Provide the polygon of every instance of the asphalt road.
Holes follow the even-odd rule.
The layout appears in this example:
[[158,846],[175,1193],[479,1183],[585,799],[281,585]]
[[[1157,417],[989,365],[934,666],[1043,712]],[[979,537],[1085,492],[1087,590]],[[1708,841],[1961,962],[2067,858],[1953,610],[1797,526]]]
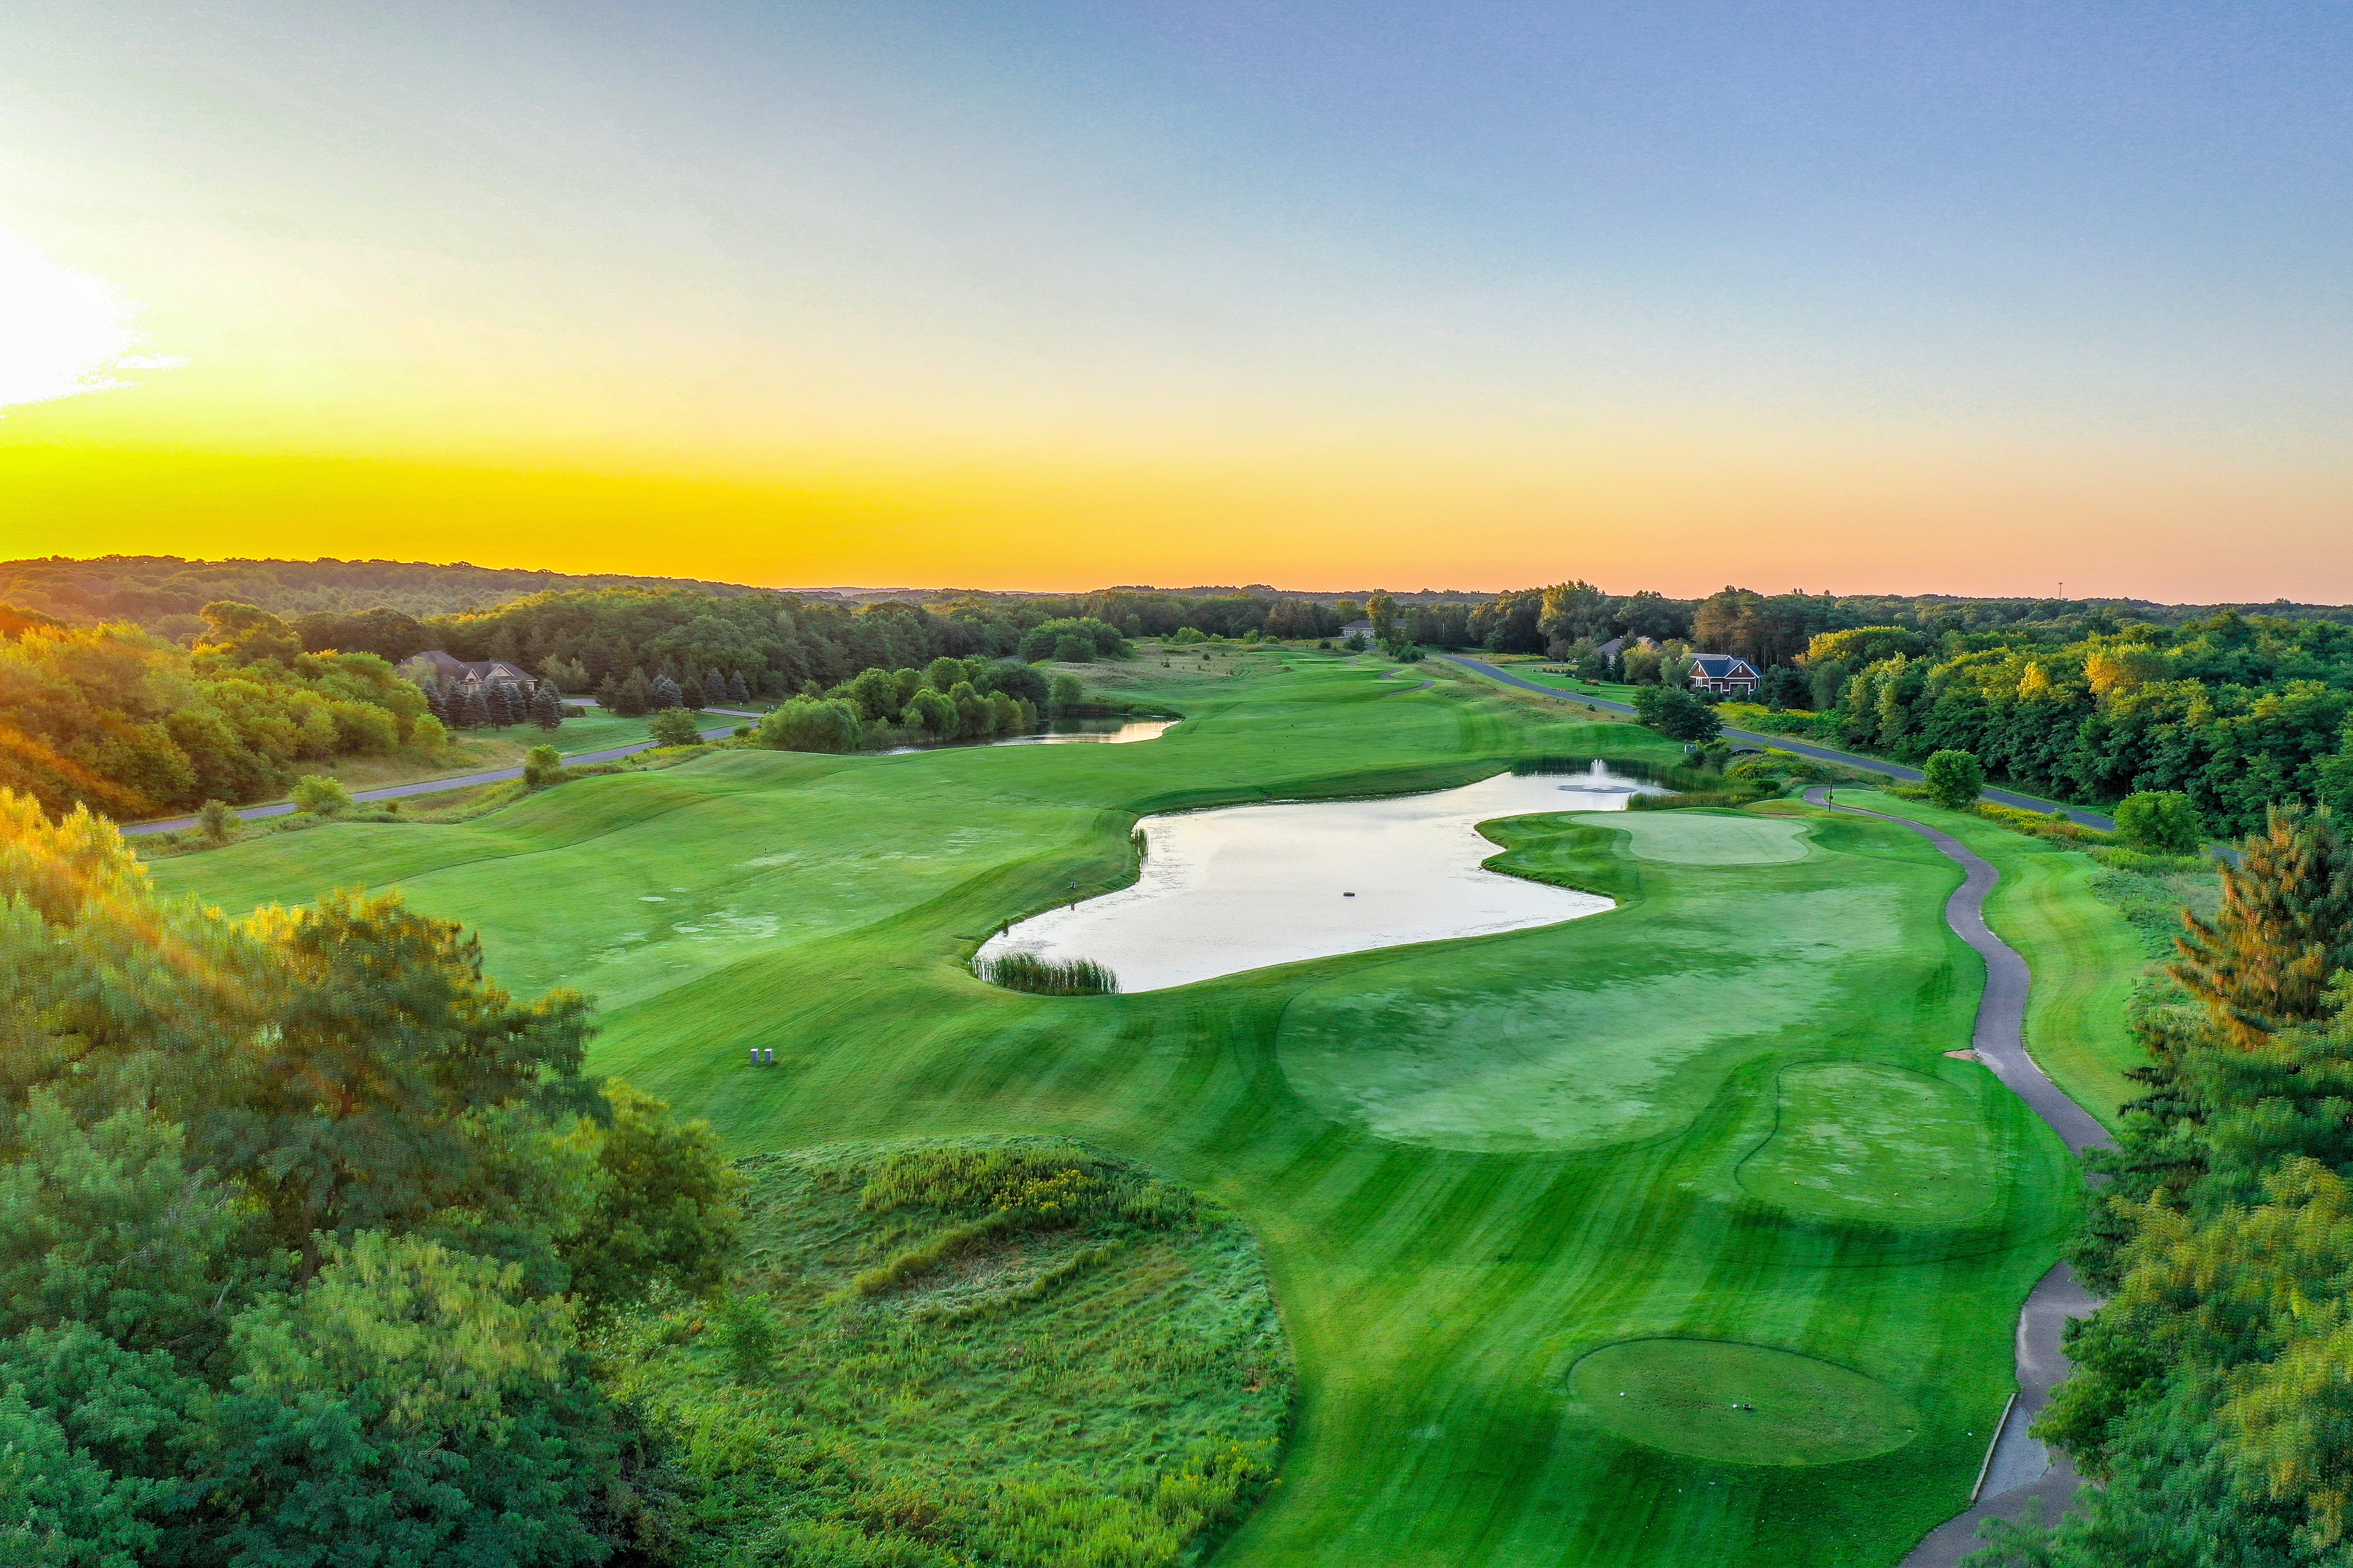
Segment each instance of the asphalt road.
[[[1829,749],[1785,736],[1751,732],[1726,727],[1723,735],[1737,742],[1776,747],[1805,756],[1880,773],[1904,782],[1920,782],[1921,771],[1879,759]],[[1566,692],[1525,679],[1482,660],[1461,656],[1433,656],[1513,687],[1621,713],[1634,713],[1631,706],[1595,696]],[[2102,814],[1999,789],[1986,789],[1981,797],[2009,806],[2045,812],[2062,810],[2079,824],[2104,831],[2114,831],[2114,819]]]
[[[385,801],[506,782],[522,777],[523,770],[519,766],[354,792],[353,800],[363,803]],[[652,748],[655,742],[648,741],[565,757],[566,766],[617,761]],[[125,836],[143,836],[195,826],[195,816],[179,817],[124,826],[120,829]],[[254,820],[293,814],[295,807],[289,802],[242,808],[236,813],[240,819]],[[733,725],[701,731],[705,740],[722,740],[733,735]],[[711,709],[704,711],[755,720],[761,715],[739,710]]]
[[[2055,1520],[2075,1495],[2081,1482],[2064,1455],[2052,1455],[2027,1431],[2072,1368],[2061,1346],[2067,1321],[2088,1315],[2099,1306],[2063,1263],[2048,1271],[2027,1299],[2018,1325],[2016,1358],[2020,1394],[1989,1446],[1980,1496],[1969,1510],[1930,1532],[1903,1561],[1900,1568],[1953,1568],[1978,1546],[1978,1529],[1988,1518],[2021,1519],[2039,1500],[2044,1517]],[[2100,1123],[2050,1080],[2022,1046],[2022,1026],[2031,977],[2024,960],[1989,930],[1982,911],[2000,875],[1992,866],[1950,835],[1905,819],[1836,804],[1831,788],[1817,787],[1804,792],[1809,803],[1883,819],[1920,834],[1965,869],[1965,882],[1947,899],[1947,923],[1986,961],[1987,977],[1973,1031],[1973,1052],[2078,1153],[2110,1142]]]

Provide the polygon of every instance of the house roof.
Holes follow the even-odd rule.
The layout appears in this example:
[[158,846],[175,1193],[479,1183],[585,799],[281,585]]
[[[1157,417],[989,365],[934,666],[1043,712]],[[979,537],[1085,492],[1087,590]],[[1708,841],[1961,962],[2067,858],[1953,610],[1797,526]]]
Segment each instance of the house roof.
[[460,661],[441,649],[428,649],[413,656],[409,663],[428,665],[437,676],[452,679],[499,682],[529,682],[532,679],[528,673],[514,664],[502,660]]
[[1348,622],[1341,629],[1341,635],[1360,632],[1369,636],[1376,631],[1373,623],[1368,619]]
[[1756,679],[1758,672],[1746,660],[1731,655],[1702,653],[1694,656],[1694,675],[1714,679]]

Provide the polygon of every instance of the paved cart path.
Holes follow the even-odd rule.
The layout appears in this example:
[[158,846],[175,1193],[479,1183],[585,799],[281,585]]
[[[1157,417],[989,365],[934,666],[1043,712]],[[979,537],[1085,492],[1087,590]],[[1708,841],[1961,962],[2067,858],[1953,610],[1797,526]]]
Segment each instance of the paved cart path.
[[[363,803],[384,801],[501,783],[522,777],[523,769],[516,766],[354,792],[353,800]],[[566,766],[617,761],[652,748],[657,743],[649,740],[564,757]],[[193,816],[123,826],[121,830],[125,836],[141,836],[188,828],[196,825]],[[236,814],[241,819],[253,820],[293,814],[294,808],[290,801],[239,809]],[[703,740],[716,741],[728,738],[734,732],[732,726],[701,731]],[[726,710],[704,710],[744,719],[758,719],[759,714]]]
[[[1722,731],[1726,738],[1743,743],[1774,747],[1808,757],[1881,773],[1905,782],[1919,782],[1924,776],[1919,770],[1879,759],[1834,750],[1785,736],[1752,732],[1728,727]],[[1567,692],[1521,678],[1485,661],[1463,656],[1441,655],[1433,657],[1513,687],[1567,701],[1578,702],[1629,715],[1635,711],[1630,705],[1578,692]],[[2062,810],[2079,824],[2104,831],[2115,831],[2114,820],[2106,815],[1990,787],[1982,792],[1982,798],[2010,806],[2036,811]]]
[[[2015,1345],[2020,1394],[1989,1447],[1981,1491],[1975,1506],[1929,1533],[1903,1561],[1901,1568],[1953,1568],[1979,1546],[1978,1528],[1988,1518],[2021,1519],[2039,1500],[2044,1517],[2054,1520],[2073,1498],[2081,1483],[2069,1460],[2028,1436],[2028,1429],[2071,1369],[2060,1345],[2066,1321],[2089,1315],[2099,1304],[2061,1263],[2040,1279],[2021,1310]],[[1974,1052],[2078,1153],[2110,1142],[2105,1128],[2051,1081],[2023,1047],[2022,1029],[2031,975],[2023,959],[1991,931],[1984,918],[1984,902],[2000,879],[1995,868],[1955,837],[1906,819],[1836,804],[1831,789],[1816,786],[1804,795],[1810,804],[1878,818],[1919,833],[1965,869],[1965,879],[1946,904],[1947,923],[1986,961],[1987,977],[1971,1041]]]

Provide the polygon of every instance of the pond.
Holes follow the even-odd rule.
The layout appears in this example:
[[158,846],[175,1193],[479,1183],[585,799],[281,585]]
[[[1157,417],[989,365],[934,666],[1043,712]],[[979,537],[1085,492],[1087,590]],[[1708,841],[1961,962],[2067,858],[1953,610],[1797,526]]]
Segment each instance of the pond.
[[1027,952],[1058,963],[1087,958],[1111,968],[1124,993],[1153,991],[1252,969],[1354,952],[1548,925],[1614,908],[1611,900],[1482,869],[1481,862],[1500,851],[1475,830],[1479,822],[1538,813],[1623,810],[1634,793],[1658,793],[1658,786],[1610,773],[1597,762],[1588,773],[1502,774],[1461,788],[1407,797],[1241,806],[1144,818],[1147,857],[1135,885],[1018,923],[983,943],[978,961]]
[[1078,743],[1129,743],[1155,740],[1176,723],[1176,720],[1151,720],[1140,721],[1113,719],[1064,721],[1040,731],[981,742],[943,742],[926,745],[887,748],[875,754],[898,755],[959,746],[997,746]]

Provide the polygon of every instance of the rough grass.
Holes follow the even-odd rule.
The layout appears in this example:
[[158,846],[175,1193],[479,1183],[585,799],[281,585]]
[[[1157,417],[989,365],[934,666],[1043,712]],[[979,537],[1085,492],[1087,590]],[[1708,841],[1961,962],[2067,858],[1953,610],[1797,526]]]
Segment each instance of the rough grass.
[[[333,885],[404,883],[416,901],[476,925],[492,971],[518,989],[581,983],[608,1002],[592,1062],[713,1121],[738,1151],[809,1157],[849,1142],[1022,1134],[1079,1137],[1204,1192],[1255,1231],[1298,1358],[1300,1415],[1279,1482],[1219,1552],[1220,1565],[1886,1564],[1964,1503],[1991,1422],[2009,1394],[2015,1311],[2075,1214],[2081,1180],[2056,1140],[1981,1068],[1941,1056],[1966,1044],[1981,971],[1938,916],[1958,872],[1912,833],[1783,801],[1750,811],[1812,824],[1808,858],[1769,866],[1675,866],[1619,855],[1614,836],[1551,817],[1497,824],[1498,865],[1620,898],[1620,911],[1535,931],[1323,961],[1081,1005],[989,987],[966,969],[977,942],[1005,923],[1133,876],[1128,836],[1139,814],[1242,801],[1395,793],[1461,784],[1525,757],[1601,754],[1666,767],[1680,750],[1630,725],[1581,723],[1466,679],[1416,691],[1344,658],[1293,651],[1163,689],[1140,660],[1122,693],[1183,707],[1187,721],[1150,745],[1003,748],[881,758],[718,752],[660,773],[569,784],[469,826],[341,826],[159,865],[158,880],[237,909]],[[1293,1088],[1292,1032],[1311,1014],[1405,1018],[1467,1062],[1479,1045],[1451,1023],[1479,992],[1609,1007],[1602,1038],[1647,1030],[1618,1070],[1647,1107],[1616,1136],[1491,1150],[1384,1136],[1366,1104],[1324,1103]],[[1736,1342],[1814,1358],[1874,1379],[1918,1414],[1902,1447],[1832,1465],[1729,1467],[1611,1431],[1569,1394],[1569,1368],[1605,1344],[1655,1338]],[[1902,1165],[1881,1157],[1849,1190],[1889,1202],[1808,1206],[1807,1165],[1853,1160],[1843,1132],[1778,1154],[1789,1192],[1759,1195],[1743,1165],[1775,1142],[1786,1068],[1852,1062],[1935,1079],[1939,1111],[1979,1129],[1984,1208],[1968,1218],[1894,1212]],[[713,1440],[712,1456],[740,1455],[748,1493],[836,1495],[817,1458]],[[860,1302],[917,1304],[992,1288],[979,1253],[958,1252]],[[1833,971],[1807,944],[1862,955],[1853,1009],[1802,995]],[[986,1407],[992,1441],[1056,1423],[1052,1400],[1025,1396]],[[987,1320],[915,1321],[892,1354],[917,1360]],[[891,1259],[868,1256],[828,1272],[828,1295]],[[2061,853],[1976,822],[2023,857]],[[881,1378],[860,1396],[886,1406],[900,1384]],[[775,1049],[775,1068],[745,1066],[751,1046]],[[869,1540],[849,1515],[824,1527]]]
[[2141,938],[2120,911],[2097,895],[2104,879],[2114,876],[2083,851],[2004,829],[1978,815],[1896,799],[1887,793],[1841,789],[1841,802],[1917,821],[1955,836],[1995,866],[2002,877],[1986,909],[1990,927],[2026,958],[2034,979],[2024,1031],[2028,1050],[2057,1085],[2113,1131],[2121,1123],[2117,1109],[2143,1092],[2126,1074],[2147,1058],[2126,1026],[2128,1003],[2144,963]]
[[753,1562],[948,1568],[978,1561],[1020,1568],[1086,1563],[1150,1568],[1184,1562],[1254,1500],[1272,1475],[1292,1408],[1293,1373],[1257,1246],[1236,1217],[1121,1163],[1074,1144],[1033,1141],[752,1158],[747,1263],[725,1308],[648,1310],[615,1327],[599,1347],[607,1378],[670,1439],[697,1498],[683,1559],[692,1564]]

